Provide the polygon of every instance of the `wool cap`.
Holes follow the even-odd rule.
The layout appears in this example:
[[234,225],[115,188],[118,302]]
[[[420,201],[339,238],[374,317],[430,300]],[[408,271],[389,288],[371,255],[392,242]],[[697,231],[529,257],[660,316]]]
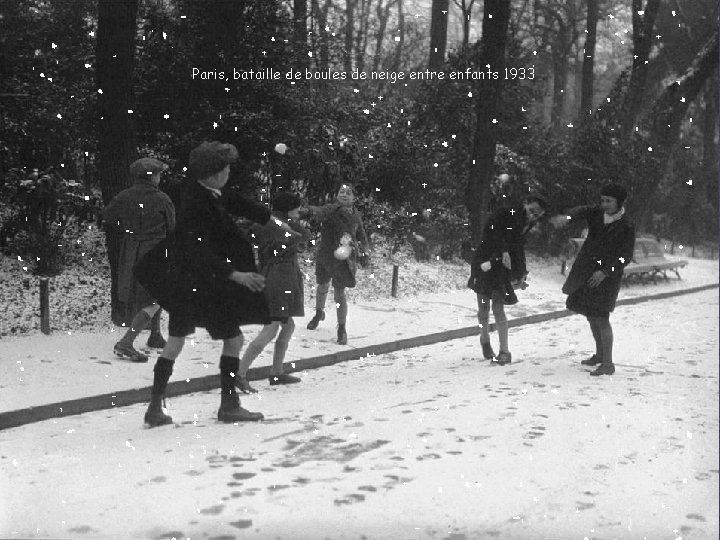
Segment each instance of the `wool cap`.
[[627,190],[620,184],[611,182],[604,185],[601,189],[600,194],[604,196],[614,197],[617,200],[618,206],[622,206],[627,198]]
[[135,161],[130,165],[129,170],[131,177],[135,179],[147,179],[154,174],[165,171],[170,167],[163,162],[154,158],[144,157]]
[[273,210],[284,212],[288,212],[300,207],[302,204],[302,200],[297,194],[290,192],[281,192],[274,197],[272,203]]
[[206,142],[202,143],[190,152],[189,161],[189,174],[192,179],[197,180],[201,180],[209,177],[223,170],[226,166],[235,162],[238,157],[238,153],[237,148],[233,145],[216,141]]

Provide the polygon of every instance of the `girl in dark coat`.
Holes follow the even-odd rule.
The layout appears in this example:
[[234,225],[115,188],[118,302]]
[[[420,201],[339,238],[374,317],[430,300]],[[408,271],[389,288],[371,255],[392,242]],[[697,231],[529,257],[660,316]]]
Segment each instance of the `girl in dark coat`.
[[298,249],[300,242],[309,240],[310,234],[299,222],[300,199],[297,195],[289,193],[280,193],[273,200],[273,214],[285,221],[298,233],[299,237],[287,237],[283,231],[273,224],[264,226],[254,225],[251,230],[259,249],[260,272],[265,278],[264,294],[268,304],[269,318],[258,335],[248,346],[240,362],[239,370],[236,376],[236,384],[240,390],[246,393],[256,392],[246,378],[247,371],[252,363],[263,350],[276,336],[271,374],[269,378],[270,385],[291,384],[301,382],[298,377],[283,373],[283,361],[291,338],[295,328],[293,317],[304,317],[304,291],[303,276],[298,263]]
[[[478,319],[480,327],[480,341],[484,357],[500,365],[504,365],[511,362],[512,357],[508,347],[508,325],[504,306],[516,304],[518,300],[513,286],[523,287],[527,273],[524,249],[525,237],[545,211],[546,203],[542,197],[534,195],[528,197],[520,208],[500,208],[493,213],[484,228],[481,242],[476,252],[471,268],[471,276],[467,286],[476,292],[478,303]],[[488,327],[491,305],[500,341],[500,351],[496,358],[490,343]]]
[[[290,235],[297,235],[286,223],[275,218],[261,205],[230,191],[221,192],[228,179],[231,163],[237,159],[237,149],[232,145],[213,142],[201,144],[190,153],[189,174],[194,180],[187,186],[178,215],[175,238],[168,257],[170,270],[152,272],[152,265],[146,264],[135,270],[138,278],[156,297],[169,314],[169,340],[156,364],[151,402],[145,416],[146,423],[153,426],[171,423],[173,419],[162,411],[162,399],[176,359],[183,347],[186,336],[194,333],[197,326],[205,327],[212,339],[223,339],[223,348],[220,360],[221,397],[218,420],[230,423],[263,419],[263,414],[248,411],[241,407],[235,389],[235,378],[239,365],[239,354],[243,341],[240,325],[264,323],[268,317],[267,305],[262,292],[265,280],[257,271],[251,246],[237,227],[231,215],[241,216],[261,224],[273,223]],[[156,248],[143,263],[158,255]]]
[[[599,366],[590,375],[612,375],[615,370],[612,357],[613,333],[608,314],[614,310],[621,283],[624,269],[631,261],[634,252],[635,234],[634,226],[625,215],[624,204],[628,193],[620,184],[610,183],[601,188],[601,202],[599,207],[584,206],[573,208],[564,219],[565,224],[570,219],[585,219],[588,225],[588,235],[561,290],[567,295],[567,308],[587,317],[596,345],[596,353],[590,359],[582,361],[582,365]],[[555,225],[563,225],[561,219]]]
[[321,223],[321,238],[316,259],[316,280],[317,284],[316,311],[315,315],[307,325],[308,329],[314,330],[325,317],[324,308],[331,280],[334,291],[334,298],[337,309],[337,342],[342,345],[347,343],[346,321],[347,311],[347,302],[344,288],[356,286],[355,276],[358,261],[367,265],[368,258],[367,254],[371,247],[365,232],[361,215],[354,207],[355,194],[352,184],[341,184],[337,194],[337,203],[328,204],[321,207],[312,206],[302,209],[304,214]]

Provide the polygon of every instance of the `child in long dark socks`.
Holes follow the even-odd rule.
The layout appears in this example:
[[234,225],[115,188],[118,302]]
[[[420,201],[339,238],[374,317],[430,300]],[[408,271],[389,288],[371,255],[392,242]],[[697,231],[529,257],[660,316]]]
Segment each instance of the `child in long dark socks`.
[[[148,362],[148,356],[134,349],[134,342],[139,333],[143,331],[158,313],[160,308],[148,292],[133,277],[132,268],[140,258],[166,237],[175,228],[175,208],[169,197],[159,189],[162,172],[168,168],[166,164],[154,158],[141,158],[131,164],[130,173],[135,182],[133,186],[121,192],[108,204],[103,215],[106,227],[115,229],[116,234],[120,234],[120,250],[118,264],[118,300],[129,306],[136,306],[140,309],[133,318],[125,334],[114,346],[114,352],[121,357],[126,357],[135,362]],[[147,345],[162,348],[165,343],[159,332],[159,325],[154,327]]]
[[214,142],[201,144],[190,153],[189,174],[192,180],[187,186],[179,213],[174,241],[167,254],[149,252],[147,260],[157,260],[174,270],[158,271],[156,276],[141,265],[135,271],[146,287],[154,292],[159,302],[169,313],[169,339],[156,365],[151,401],[144,420],[150,427],[172,423],[172,418],[163,411],[162,403],[175,360],[182,350],[186,337],[194,332],[197,325],[206,328],[212,339],[224,341],[220,363],[221,400],[217,419],[226,422],[257,421],[263,418],[263,414],[242,409],[235,387],[235,377],[239,368],[239,353],[243,344],[242,324],[260,324],[268,319],[267,303],[262,293],[265,279],[257,271],[251,246],[237,227],[232,215],[245,217],[259,224],[272,223],[290,235],[297,235],[287,224],[271,216],[265,207],[247,199],[230,190],[221,191],[229,179],[230,166],[238,157],[237,149],[231,145]]
[[585,219],[588,225],[588,234],[562,289],[568,296],[566,305],[569,309],[585,316],[588,320],[595,343],[595,353],[591,358],[581,361],[583,365],[598,366],[591,374],[592,376],[611,375],[615,372],[613,357],[613,332],[609,317],[615,306],[625,266],[632,261],[635,239],[635,228],[625,215],[624,204],[628,194],[623,186],[611,182],[601,188],[600,206],[580,206],[569,211],[567,216],[558,216],[550,221],[557,227],[566,225],[569,219]]
[[236,383],[239,389],[247,394],[257,392],[249,383],[246,376],[251,364],[263,350],[276,336],[271,374],[268,381],[272,385],[300,383],[299,377],[283,373],[283,363],[287,349],[295,327],[293,317],[304,317],[304,292],[303,277],[297,260],[299,242],[308,239],[311,234],[299,222],[300,197],[291,193],[280,193],[273,198],[272,206],[274,215],[287,222],[302,237],[298,238],[287,238],[281,230],[274,226],[268,225],[263,226],[255,225],[251,230],[259,248],[260,272],[265,277],[265,286],[264,293],[268,303],[270,317],[256,338],[248,345],[240,362],[239,371],[236,376]]
[[321,238],[316,257],[316,280],[317,284],[316,313],[306,327],[313,331],[325,317],[324,309],[331,281],[333,286],[333,294],[337,312],[337,342],[343,345],[347,343],[346,319],[347,315],[347,301],[345,293],[346,288],[355,286],[357,263],[368,264],[369,258],[368,253],[371,247],[364,229],[361,215],[354,207],[355,195],[353,186],[349,184],[341,184],[337,194],[337,202],[318,207],[310,206],[301,210],[301,215],[306,215],[321,223]]

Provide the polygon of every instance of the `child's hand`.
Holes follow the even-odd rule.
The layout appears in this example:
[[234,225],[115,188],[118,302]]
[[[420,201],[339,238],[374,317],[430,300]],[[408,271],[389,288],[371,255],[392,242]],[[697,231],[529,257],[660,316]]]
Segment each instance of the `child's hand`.
[[483,272],[487,272],[491,269],[492,265],[493,264],[489,261],[484,261],[480,266],[480,267]]
[[236,271],[231,274],[229,279],[234,282],[249,289],[253,292],[261,292],[265,286],[265,278],[259,274],[251,272],[240,272]]

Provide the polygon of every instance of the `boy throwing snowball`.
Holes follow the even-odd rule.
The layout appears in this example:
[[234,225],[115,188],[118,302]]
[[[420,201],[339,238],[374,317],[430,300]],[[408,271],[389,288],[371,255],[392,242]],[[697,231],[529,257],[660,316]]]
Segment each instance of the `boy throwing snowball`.
[[321,223],[321,238],[316,257],[316,280],[317,284],[316,313],[306,327],[313,331],[325,317],[324,308],[331,280],[333,285],[334,297],[337,310],[337,342],[342,345],[347,344],[346,320],[347,316],[347,302],[345,291],[346,287],[354,287],[356,283],[355,275],[358,261],[364,266],[368,263],[368,252],[371,248],[364,229],[361,214],[354,208],[355,196],[354,188],[351,184],[343,183],[338,190],[336,202],[319,207],[311,206],[302,209],[302,214]]

